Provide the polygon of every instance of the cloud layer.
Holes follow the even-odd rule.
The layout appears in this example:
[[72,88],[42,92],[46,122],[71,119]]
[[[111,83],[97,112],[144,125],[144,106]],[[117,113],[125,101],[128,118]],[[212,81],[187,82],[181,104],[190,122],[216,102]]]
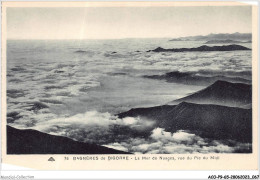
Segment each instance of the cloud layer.
[[[246,149],[251,145],[232,142],[227,140],[219,141],[202,138],[193,132],[180,131],[174,132],[167,132],[163,129],[154,126],[154,122],[148,119],[134,118],[128,117],[120,119],[112,115],[136,107],[149,107],[169,102],[169,99],[176,99],[188,94],[199,90],[204,87],[190,86],[143,78],[143,75],[163,74],[172,71],[190,72],[197,73],[207,76],[222,75],[247,78],[251,78],[251,52],[211,52],[199,53],[195,52],[187,53],[147,53],[146,51],[157,47],[172,48],[200,46],[201,42],[193,44],[173,43],[164,39],[151,40],[147,39],[139,40],[133,40],[105,41],[55,41],[50,42],[26,41],[8,41],[7,56],[7,124],[19,128],[33,128],[47,133],[65,136],[76,140],[100,144],[135,153],[165,153],[234,152],[238,149]],[[83,50],[87,53],[73,53],[78,50]]]
[[250,145],[233,142],[226,140],[222,141],[204,138],[201,137],[193,133],[182,130],[173,133],[165,131],[165,129],[154,126],[154,122],[148,119],[128,117],[121,119],[108,113],[102,113],[95,111],[90,111],[83,114],[78,114],[73,116],[61,118],[57,118],[47,121],[43,121],[36,124],[35,129],[52,134],[65,136],[81,141],[99,144],[104,146],[137,154],[174,154],[197,153],[229,153],[236,152],[237,149],[247,149],[251,148]]
[[155,128],[152,132],[151,136],[147,139],[141,138],[132,138],[124,142],[118,143],[112,143],[105,146],[108,147],[120,150],[127,150],[134,153],[139,154],[174,154],[197,153],[230,153],[234,152],[238,149],[242,149],[246,150],[251,148],[251,144],[244,144],[233,142],[234,144],[231,146],[226,143],[220,141],[201,138],[200,136],[180,130],[174,133],[168,132],[161,128]]

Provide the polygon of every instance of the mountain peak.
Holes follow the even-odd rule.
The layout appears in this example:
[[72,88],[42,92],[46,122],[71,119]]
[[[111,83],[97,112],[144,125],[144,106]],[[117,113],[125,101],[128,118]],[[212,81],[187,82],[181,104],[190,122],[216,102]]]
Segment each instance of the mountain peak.
[[185,106],[192,105],[194,103],[189,103],[184,101],[180,103],[176,106]]
[[[238,83],[233,83],[221,80],[219,80],[214,83],[206,88],[196,92],[195,93],[180,99],[173,101],[169,104],[174,104],[179,103],[185,101],[189,103],[204,104],[213,104],[229,106],[235,107],[239,107],[242,105],[250,104],[252,101],[252,86],[248,84]],[[187,103],[183,105],[187,106]]]
[[230,84],[234,84],[235,83],[231,83],[226,81],[220,80],[216,80],[218,81],[214,81],[216,82],[212,84],[212,86],[215,85],[221,86]]
[[180,109],[192,108],[195,104],[196,106],[196,104],[184,101],[182,101],[182,102],[175,106],[174,110],[175,108],[175,110],[177,109],[181,110]]

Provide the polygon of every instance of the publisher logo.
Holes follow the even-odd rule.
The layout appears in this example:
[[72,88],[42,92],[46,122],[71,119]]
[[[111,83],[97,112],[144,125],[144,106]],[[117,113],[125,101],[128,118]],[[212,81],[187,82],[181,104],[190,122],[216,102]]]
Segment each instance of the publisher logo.
[[51,161],[52,162],[56,160],[52,157],[51,156],[48,160],[49,161]]

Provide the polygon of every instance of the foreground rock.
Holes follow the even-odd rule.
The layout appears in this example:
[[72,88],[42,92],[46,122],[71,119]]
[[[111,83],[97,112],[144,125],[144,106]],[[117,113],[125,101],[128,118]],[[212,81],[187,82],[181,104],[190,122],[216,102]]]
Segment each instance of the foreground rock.
[[28,129],[24,130],[20,130],[7,125],[7,154],[129,154],[129,153],[112,149],[94,144],[87,143],[75,141],[66,137],[58,136],[51,135],[34,130]]

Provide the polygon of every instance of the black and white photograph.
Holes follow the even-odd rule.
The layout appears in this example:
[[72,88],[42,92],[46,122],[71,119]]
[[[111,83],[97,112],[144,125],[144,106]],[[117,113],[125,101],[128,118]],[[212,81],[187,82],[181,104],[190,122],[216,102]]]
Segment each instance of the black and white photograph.
[[70,7],[6,7],[6,151],[7,155],[52,154],[126,154],[132,155],[147,154],[253,154],[252,87],[252,19],[252,6],[243,5],[239,6],[176,6]]

